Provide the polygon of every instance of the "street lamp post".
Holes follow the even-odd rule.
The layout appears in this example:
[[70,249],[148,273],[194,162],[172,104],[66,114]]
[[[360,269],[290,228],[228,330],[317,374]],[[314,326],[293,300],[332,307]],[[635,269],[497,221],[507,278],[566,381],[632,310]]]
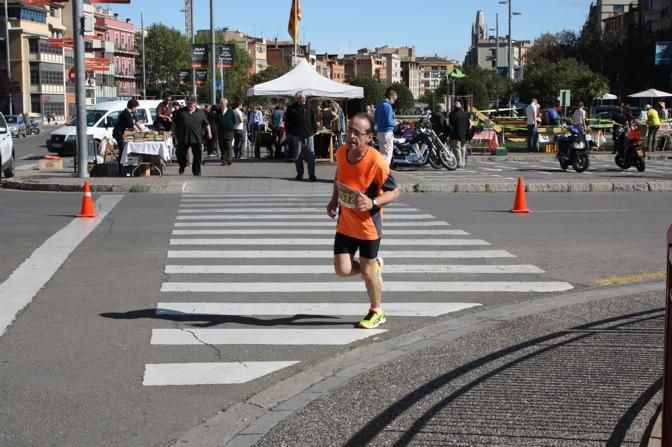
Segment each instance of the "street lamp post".
[[514,78],[513,55],[512,46],[512,16],[516,15],[521,15],[521,12],[512,12],[512,0],[500,0],[499,3],[502,4],[508,4],[508,76],[512,81]]
[[211,45],[211,55],[210,62],[212,79],[211,80],[211,105],[216,103],[216,48],[216,43],[214,22],[215,18],[214,9],[214,0],[210,0],[210,23]]
[[10,24],[8,16],[8,5],[7,0],[4,0],[5,29],[5,37],[6,55],[7,71],[7,75],[9,84],[9,114],[12,115],[13,113],[13,107],[11,75],[10,54],[9,29]]

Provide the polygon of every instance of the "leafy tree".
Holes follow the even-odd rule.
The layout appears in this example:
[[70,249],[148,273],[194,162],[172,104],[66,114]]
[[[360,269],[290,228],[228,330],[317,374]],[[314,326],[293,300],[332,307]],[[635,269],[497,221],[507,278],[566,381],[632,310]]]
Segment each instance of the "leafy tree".
[[389,86],[397,93],[397,101],[394,107],[398,110],[409,110],[414,108],[415,102],[411,90],[404,84],[396,82]]
[[279,65],[275,66],[267,66],[267,68],[258,73],[252,75],[250,79],[252,85],[267,82],[277,78],[291,71],[292,67],[288,65]]
[[377,78],[363,76],[354,78],[350,81],[350,85],[358,86],[364,88],[364,98],[362,98],[361,103],[365,105],[375,105],[383,99],[386,88]]
[[[179,71],[191,65],[190,46],[186,36],[176,29],[162,24],[152,24],[146,29],[145,46],[145,56],[148,90],[159,93],[167,90],[175,91],[179,88],[178,79]],[[137,72],[141,74],[142,66],[142,47],[136,60]],[[141,40],[138,35],[137,41]]]
[[577,52],[577,43],[579,38],[574,32],[566,30],[555,34],[545,33],[541,34],[533,43],[525,54],[525,65],[528,66],[547,61],[553,61],[575,56]]
[[533,97],[546,101],[557,98],[560,89],[571,89],[573,98],[582,100],[589,105],[593,98],[601,95],[607,92],[609,88],[609,82],[607,78],[600,74],[593,72],[586,64],[570,58],[553,62],[537,63],[527,68],[524,79],[518,85],[517,90],[523,101],[528,101]]
[[512,82],[506,78],[499,76],[496,72],[476,66],[464,69],[465,78],[455,79],[456,95],[473,95],[474,106],[479,109],[487,109],[495,102],[500,99],[509,97],[513,89]]

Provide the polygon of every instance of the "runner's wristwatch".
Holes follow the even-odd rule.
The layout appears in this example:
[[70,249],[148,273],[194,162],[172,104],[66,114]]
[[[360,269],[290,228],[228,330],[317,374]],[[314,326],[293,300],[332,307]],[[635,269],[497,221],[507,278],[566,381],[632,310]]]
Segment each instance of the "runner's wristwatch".
[[371,210],[374,210],[379,208],[379,205],[376,199],[372,199],[372,206]]

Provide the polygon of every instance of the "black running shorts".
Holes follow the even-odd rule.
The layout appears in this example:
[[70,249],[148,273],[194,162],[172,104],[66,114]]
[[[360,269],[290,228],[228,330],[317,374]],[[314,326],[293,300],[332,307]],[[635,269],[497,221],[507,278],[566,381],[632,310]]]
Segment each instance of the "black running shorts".
[[377,258],[381,239],[371,240],[364,240],[353,238],[336,232],[334,243],[334,254],[346,254],[354,255],[359,249],[359,256],[362,258],[373,259]]

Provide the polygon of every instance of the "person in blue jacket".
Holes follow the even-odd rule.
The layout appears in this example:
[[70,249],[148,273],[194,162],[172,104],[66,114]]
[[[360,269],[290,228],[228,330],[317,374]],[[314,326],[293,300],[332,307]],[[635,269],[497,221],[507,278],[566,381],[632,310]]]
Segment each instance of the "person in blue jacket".
[[389,166],[393,153],[393,133],[396,126],[396,122],[392,105],[397,101],[397,92],[389,87],[385,93],[385,97],[378,105],[375,110],[374,117],[377,133],[377,138],[379,145],[379,150],[386,160]]

